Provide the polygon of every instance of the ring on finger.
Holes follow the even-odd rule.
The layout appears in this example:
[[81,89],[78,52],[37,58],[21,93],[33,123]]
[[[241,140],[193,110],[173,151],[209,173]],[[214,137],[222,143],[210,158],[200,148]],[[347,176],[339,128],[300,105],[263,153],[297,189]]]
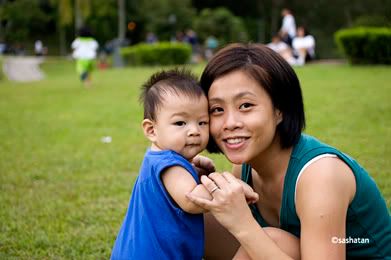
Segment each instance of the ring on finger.
[[217,186],[216,186],[209,192],[212,194],[217,190],[220,188]]

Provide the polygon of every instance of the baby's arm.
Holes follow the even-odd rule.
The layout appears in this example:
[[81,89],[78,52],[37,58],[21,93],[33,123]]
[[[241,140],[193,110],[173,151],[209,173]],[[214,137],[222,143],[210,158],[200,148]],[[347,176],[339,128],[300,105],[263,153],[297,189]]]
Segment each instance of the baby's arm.
[[189,200],[186,196],[187,193],[191,193],[196,196],[211,200],[212,198],[210,194],[202,184],[197,184],[193,177],[187,170],[182,167],[178,166],[175,166],[168,168],[162,173],[161,178],[164,185],[167,191],[171,197],[181,209],[188,213],[195,214],[206,212],[205,210]]

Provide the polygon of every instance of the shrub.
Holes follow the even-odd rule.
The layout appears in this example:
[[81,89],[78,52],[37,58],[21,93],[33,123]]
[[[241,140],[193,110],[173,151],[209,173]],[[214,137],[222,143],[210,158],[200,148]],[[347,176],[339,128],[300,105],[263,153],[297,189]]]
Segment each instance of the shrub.
[[183,64],[187,63],[190,59],[191,55],[191,46],[186,43],[179,43],[161,42],[159,43],[151,44],[141,43],[133,46],[121,48],[121,53],[124,58],[128,64],[139,65],[168,65]]
[[334,37],[338,47],[347,57],[352,64],[391,64],[391,29],[384,27],[355,27],[357,28],[341,29],[335,33]]

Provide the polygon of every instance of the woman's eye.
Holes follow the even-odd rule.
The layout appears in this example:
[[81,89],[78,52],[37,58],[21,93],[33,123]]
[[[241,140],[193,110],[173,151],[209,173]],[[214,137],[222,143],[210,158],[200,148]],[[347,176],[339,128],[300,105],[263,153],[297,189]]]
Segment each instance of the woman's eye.
[[174,125],[179,126],[184,126],[186,123],[183,121],[178,121],[174,123]]
[[213,107],[215,108],[210,108],[209,113],[212,114],[219,113],[223,112],[223,109],[220,107]]
[[239,109],[245,109],[249,108],[253,106],[253,104],[249,103],[242,103],[244,104],[240,105]]

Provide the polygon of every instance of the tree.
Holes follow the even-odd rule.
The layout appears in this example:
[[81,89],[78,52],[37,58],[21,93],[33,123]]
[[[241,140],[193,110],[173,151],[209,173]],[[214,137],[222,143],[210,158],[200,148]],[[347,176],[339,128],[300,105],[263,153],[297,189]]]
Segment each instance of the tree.
[[90,16],[91,12],[91,4],[90,0],[75,0],[74,10],[75,14],[75,32],[76,32],[85,25],[85,20]]
[[58,0],[57,7],[58,5],[57,14],[58,12],[57,25],[57,29],[59,36],[59,46],[61,56],[66,54],[66,27],[71,25],[73,20],[72,13],[72,8],[70,0]]
[[125,34],[126,34],[125,28],[126,20],[126,15],[125,0],[118,0],[118,37],[122,42],[125,38]]
[[169,40],[174,35],[176,31],[182,31],[192,27],[192,20],[196,10],[192,8],[190,0],[147,0],[149,1],[138,0],[135,12],[135,18],[141,25],[144,29],[144,33],[149,32],[147,31],[153,32],[162,40]]
[[48,23],[52,19],[52,15],[46,13],[41,9],[41,5],[39,1],[23,0],[19,0],[17,1],[4,1],[0,7],[0,16],[2,20],[3,34],[4,38],[9,42],[17,42],[21,43],[25,41],[29,37],[33,36],[32,32],[42,33],[46,29],[44,25]]
[[225,44],[231,42],[240,42],[247,41],[247,32],[245,27],[241,18],[233,15],[229,10],[223,7],[213,9],[203,9],[198,17],[194,21],[193,25],[195,30],[196,30],[201,41],[205,41],[208,36],[213,36],[217,38],[220,44]]

